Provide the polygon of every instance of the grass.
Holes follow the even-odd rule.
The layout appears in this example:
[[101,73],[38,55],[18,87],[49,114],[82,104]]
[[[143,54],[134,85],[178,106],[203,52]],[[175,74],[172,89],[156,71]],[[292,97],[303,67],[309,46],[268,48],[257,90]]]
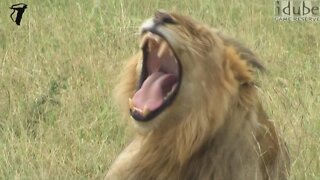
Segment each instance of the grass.
[[112,90],[125,59],[138,50],[137,31],[139,25],[157,9],[176,10],[211,25],[240,40],[260,55],[269,72],[259,77],[262,91],[261,95],[268,113],[281,129],[290,149],[292,166],[291,179],[320,179],[320,120],[319,116],[320,102],[320,57],[319,48],[320,39],[319,22],[277,22],[273,20],[273,1],[229,0],[218,0],[214,2],[209,0],[164,1],[160,0],[148,1],[111,0],[105,1],[98,0],[92,1],[33,0],[24,1],[28,6],[19,28],[9,18],[11,11],[8,7],[17,2],[2,0],[0,6],[0,179],[103,179],[110,164],[127,142],[127,137],[124,123],[120,120],[118,112],[111,97]]

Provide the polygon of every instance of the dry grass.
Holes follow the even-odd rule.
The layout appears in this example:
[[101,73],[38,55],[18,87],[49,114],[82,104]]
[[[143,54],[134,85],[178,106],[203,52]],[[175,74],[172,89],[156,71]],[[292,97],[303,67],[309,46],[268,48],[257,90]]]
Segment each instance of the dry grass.
[[320,41],[319,23],[305,22],[273,22],[273,1],[227,0],[218,0],[214,2],[209,0],[165,1],[160,0],[150,1],[131,1],[127,0],[89,1],[38,0],[24,1],[29,5],[22,21],[22,26],[18,27],[9,19],[11,0],[1,0],[0,5],[0,154],[0,177],[4,179],[101,179],[105,174],[110,164],[126,143],[126,132],[111,98],[111,92],[124,59],[138,49],[136,32],[143,20],[152,15],[155,9],[175,9],[184,14],[188,14],[225,32],[242,41],[258,53],[269,71],[264,75],[260,75],[261,93],[269,114],[279,126],[290,148],[292,165],[292,179],[320,179],[320,120],[319,116],[320,102],[319,45]]

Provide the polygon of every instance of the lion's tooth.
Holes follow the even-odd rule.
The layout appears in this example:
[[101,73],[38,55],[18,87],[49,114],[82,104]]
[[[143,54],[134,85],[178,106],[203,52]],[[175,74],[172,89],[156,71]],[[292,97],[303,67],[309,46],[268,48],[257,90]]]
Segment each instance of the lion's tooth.
[[169,92],[165,95],[164,100],[166,101],[171,94],[172,94],[171,91]]
[[145,105],[144,108],[142,112],[142,115],[145,117],[151,112]]
[[159,38],[161,37],[157,35],[150,32],[148,32],[147,36],[148,34],[148,38],[149,37],[156,41],[157,42],[159,42],[161,38]]
[[132,108],[134,109],[130,109],[134,112],[137,112],[142,113],[144,111],[142,109],[135,107]]
[[155,36],[154,39],[157,43],[159,43],[161,39],[159,36]]
[[150,41],[148,43],[148,52],[152,52],[151,51],[153,48],[153,43],[154,42]]
[[168,99],[169,95],[167,93],[163,99],[165,101]]
[[157,53],[158,58],[161,58],[168,47],[167,43],[166,43],[164,40],[161,44],[159,49]]
[[168,97],[172,95],[173,93],[173,87],[170,91],[170,92],[167,93],[166,97]]
[[165,101],[169,98],[170,94],[168,93],[164,98],[163,100]]
[[147,32],[146,36],[151,37],[153,37],[153,33],[149,32]]
[[145,44],[148,38],[147,36],[143,36],[139,46],[140,48],[144,48],[143,47]]
[[169,48],[169,53],[172,58],[174,56],[173,52],[169,47],[168,50]]
[[134,108],[133,102],[131,98],[129,98],[129,108],[132,109]]
[[174,61],[177,65],[178,63],[178,62],[176,58],[175,57]]
[[167,100],[169,96],[171,96],[174,92],[176,88],[176,85],[174,85],[169,92],[165,95],[164,100]]

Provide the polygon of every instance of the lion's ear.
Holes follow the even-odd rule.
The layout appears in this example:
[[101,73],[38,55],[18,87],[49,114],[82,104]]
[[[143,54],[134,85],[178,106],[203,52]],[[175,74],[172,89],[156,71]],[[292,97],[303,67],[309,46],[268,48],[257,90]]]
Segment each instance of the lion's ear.
[[233,47],[238,55],[239,55],[241,59],[247,61],[248,64],[254,68],[256,68],[261,71],[265,71],[265,69],[263,65],[261,63],[258,57],[249,49],[239,42],[231,38],[224,36],[222,33],[218,32],[217,31],[218,36],[223,40],[225,46],[228,47]]
[[238,81],[240,85],[249,84],[251,84],[253,81],[253,76],[252,71],[253,73],[252,67],[248,65],[247,61],[243,60],[234,47],[230,46],[226,46],[228,47],[225,47],[225,54],[226,60],[229,66],[229,68],[234,76],[234,78]]

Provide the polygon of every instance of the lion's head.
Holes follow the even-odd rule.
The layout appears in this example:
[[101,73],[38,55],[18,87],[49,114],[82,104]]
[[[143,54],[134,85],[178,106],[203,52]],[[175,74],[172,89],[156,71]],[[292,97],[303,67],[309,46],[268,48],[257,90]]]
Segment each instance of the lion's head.
[[268,179],[268,177],[286,177],[288,157],[283,142],[278,137],[273,123],[269,121],[257,96],[257,89],[254,82],[253,73],[254,68],[263,69],[256,56],[249,50],[236,41],[225,36],[216,30],[195,21],[188,17],[161,11],[157,11],[154,17],[146,21],[141,27],[140,52],[133,56],[124,70],[122,77],[116,89],[118,99],[122,104],[126,114],[130,114],[139,133],[117,159],[109,172],[107,179],[237,179]]
[[245,96],[253,81],[252,74],[252,66],[262,67],[257,61],[253,53],[232,40],[225,37],[216,30],[195,21],[188,17],[162,11],[157,11],[154,17],[144,22],[140,29],[141,37],[140,46],[141,50],[138,54],[134,56],[126,69],[120,84],[117,89],[117,93],[127,110],[140,129],[154,130],[161,126],[165,126],[169,123],[170,127],[174,124],[178,124],[182,121],[203,120],[203,122],[196,122],[202,130],[206,130],[215,131],[224,123],[224,119],[231,106],[245,105],[250,105],[250,102],[241,102],[241,96]]

